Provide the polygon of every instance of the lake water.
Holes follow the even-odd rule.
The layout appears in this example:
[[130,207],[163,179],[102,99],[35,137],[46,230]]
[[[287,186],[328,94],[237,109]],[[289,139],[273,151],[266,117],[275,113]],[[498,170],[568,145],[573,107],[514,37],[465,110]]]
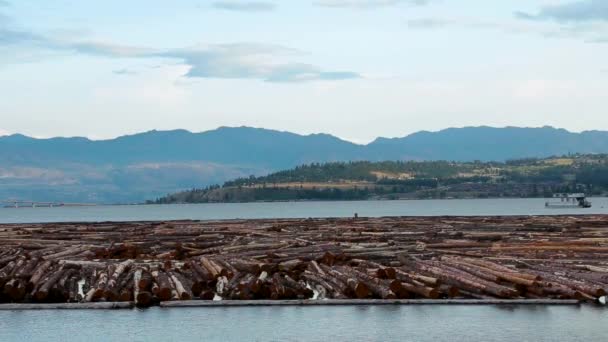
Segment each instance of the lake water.
[[387,201],[301,202],[243,203],[164,205],[104,206],[84,207],[28,208],[0,208],[0,223],[58,222],[73,221],[125,221],[148,220],[197,219],[272,218],[342,217],[352,217],[354,213],[368,217],[391,216],[476,215],[544,215],[567,214],[608,214],[608,198],[591,198],[593,207],[586,209],[548,209],[544,207],[545,199],[482,199],[460,200],[409,200]]
[[607,341],[608,311],[601,308],[589,306],[380,306],[333,307],[270,307],[149,309],[139,313],[134,310],[118,311],[28,311],[0,312],[0,341],[144,341],[324,341],[504,341]]
[[[283,307],[193,308],[113,311],[0,311],[0,341],[180,341],[396,341],[607,341],[608,311],[603,308],[590,306],[434,306]],[[182,219],[209,219],[307,217],[351,217],[356,211],[360,216],[441,215],[509,215],[608,214],[608,198],[594,198],[591,209],[544,209],[544,199],[433,200],[330,202],[295,202],[271,203],[121,206],[0,209],[0,223],[31,222],[159,220]]]

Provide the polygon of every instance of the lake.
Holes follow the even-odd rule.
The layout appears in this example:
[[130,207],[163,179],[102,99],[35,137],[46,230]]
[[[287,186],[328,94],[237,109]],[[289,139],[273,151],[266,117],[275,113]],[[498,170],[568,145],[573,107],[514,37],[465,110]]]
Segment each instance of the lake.
[[478,199],[456,200],[403,200],[387,201],[283,202],[192,204],[166,205],[141,205],[35,208],[0,208],[0,223],[62,222],[71,221],[124,221],[194,219],[199,220],[245,218],[296,218],[319,217],[350,217],[357,213],[361,216],[377,217],[382,216],[410,216],[461,215],[545,215],[568,214],[608,214],[608,198],[590,198],[593,208],[583,209],[576,208],[568,209],[548,209],[544,207],[545,199]]
[[0,312],[0,341],[128,341],[324,341],[565,341],[606,341],[606,327],[608,323],[608,310],[591,306],[434,306],[288,307],[190,308],[171,309],[153,308],[143,311],[26,311]]
[[[146,310],[104,311],[0,311],[0,341],[122,341],[318,341],[507,341],[605,341],[608,311],[601,307],[587,306],[493,306],[433,305],[429,306],[260,307],[188,308],[173,309],[151,308]],[[608,198],[592,198],[593,209],[544,209],[544,199],[423,200],[335,202],[292,202],[268,203],[75,207],[0,209],[0,223],[72,221],[124,221],[139,220],[327,217],[351,217],[356,211],[360,216],[501,215],[608,214]]]

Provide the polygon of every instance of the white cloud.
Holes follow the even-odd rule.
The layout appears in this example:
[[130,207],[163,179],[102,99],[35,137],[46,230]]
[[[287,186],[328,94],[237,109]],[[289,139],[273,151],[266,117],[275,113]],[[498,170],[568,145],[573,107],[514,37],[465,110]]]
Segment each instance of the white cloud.
[[[362,77],[357,73],[351,71],[333,70],[325,70],[319,66],[292,60],[292,56],[299,56],[303,54],[295,49],[276,45],[247,43],[211,45],[179,49],[158,49],[101,42],[87,41],[70,41],[51,38],[31,32],[6,29],[0,28],[0,49],[4,46],[24,46],[36,49],[42,49],[113,58],[153,58],[162,57],[180,60],[190,68],[185,77],[259,79],[270,82],[301,82],[319,80],[342,80]],[[128,74],[123,70],[115,70],[115,74]]]
[[298,54],[296,50],[281,46],[249,43],[250,44],[235,44],[213,45],[191,49],[172,50],[159,54],[159,56],[182,59],[185,64],[191,66],[186,77],[260,79],[271,82],[300,82],[316,80],[337,80],[359,78],[359,74],[347,71],[326,71],[315,65],[291,61],[289,57]]

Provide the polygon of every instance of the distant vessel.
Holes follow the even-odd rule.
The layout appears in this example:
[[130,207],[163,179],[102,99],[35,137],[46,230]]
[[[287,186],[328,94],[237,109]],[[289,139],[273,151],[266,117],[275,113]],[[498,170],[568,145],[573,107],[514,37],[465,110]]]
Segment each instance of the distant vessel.
[[591,208],[592,204],[586,199],[586,195],[583,193],[558,193],[553,195],[554,201],[548,201],[545,203],[545,207],[550,208]]

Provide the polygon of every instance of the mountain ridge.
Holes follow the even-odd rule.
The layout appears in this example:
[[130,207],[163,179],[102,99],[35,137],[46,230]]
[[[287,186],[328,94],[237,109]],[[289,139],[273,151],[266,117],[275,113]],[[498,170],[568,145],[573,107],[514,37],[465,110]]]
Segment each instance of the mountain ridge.
[[436,134],[448,132],[454,130],[481,129],[495,129],[499,130],[510,129],[537,130],[542,129],[547,129],[566,132],[572,134],[581,134],[608,133],[608,130],[585,130],[578,132],[570,131],[564,128],[560,128],[548,125],[538,127],[536,126],[501,126],[501,127],[485,125],[473,125],[457,127],[450,127],[437,130],[422,130],[410,133],[403,136],[391,137],[387,137],[379,136],[367,143],[357,143],[337,136],[332,134],[320,132],[316,133],[297,133],[285,130],[267,128],[243,125],[239,126],[220,126],[214,129],[210,129],[201,131],[193,131],[181,128],[164,130],[160,129],[153,129],[146,131],[125,134],[110,138],[94,139],[84,136],[56,136],[40,138],[31,136],[21,133],[15,133],[0,135],[0,140],[13,137],[25,138],[33,140],[68,140],[72,139],[77,140],[84,140],[92,142],[99,142],[110,141],[124,138],[161,133],[184,133],[196,135],[220,131],[245,129],[265,131],[269,132],[286,133],[296,135],[303,137],[326,136],[332,137],[355,145],[366,146],[382,141],[389,140],[398,140],[421,134]]
[[357,144],[326,133],[316,133],[305,135],[284,131],[243,126],[237,127],[224,126],[213,130],[193,132],[183,129],[159,131],[154,130],[102,140],[94,140],[84,137],[59,137],[39,139],[17,134],[0,137],[0,199],[11,198],[46,201],[51,200],[104,203],[138,202],[181,190],[224,182],[233,178],[254,175],[258,176],[304,164],[340,161],[360,161],[407,160],[500,161],[525,158],[540,158],[571,153],[608,153],[608,132],[595,130],[576,133],[548,126],[534,128],[510,127],[499,128],[486,126],[450,128],[434,132],[422,131],[396,138],[378,138],[367,144]]

